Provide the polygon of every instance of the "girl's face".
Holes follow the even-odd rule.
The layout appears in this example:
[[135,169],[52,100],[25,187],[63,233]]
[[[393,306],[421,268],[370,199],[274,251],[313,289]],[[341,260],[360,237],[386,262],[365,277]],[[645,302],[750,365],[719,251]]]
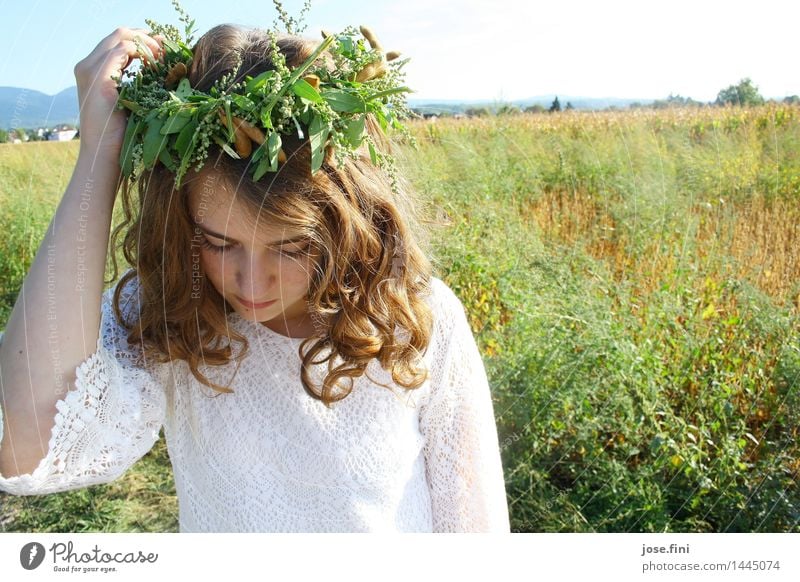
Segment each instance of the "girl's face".
[[236,312],[245,319],[261,323],[277,333],[291,337],[309,337],[314,331],[308,308],[307,297],[315,262],[310,250],[310,242],[299,229],[255,220],[240,200],[233,195],[233,190],[211,172],[205,172],[189,187],[189,206],[195,226],[192,244],[192,260],[196,261],[198,255],[207,278]]

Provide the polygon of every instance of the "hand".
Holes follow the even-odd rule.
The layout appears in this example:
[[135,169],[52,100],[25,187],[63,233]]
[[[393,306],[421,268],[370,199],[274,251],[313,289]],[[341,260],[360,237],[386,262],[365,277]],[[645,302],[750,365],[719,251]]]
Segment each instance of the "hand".
[[121,78],[123,70],[136,58],[142,58],[137,49],[133,38],[138,38],[140,43],[150,50],[158,61],[163,58],[160,35],[151,38],[145,29],[120,27],[101,41],[89,55],[75,65],[74,72],[77,84],[80,112],[80,133],[81,151],[118,157],[123,143],[127,120],[126,112],[116,108],[118,98],[117,83],[111,76]]

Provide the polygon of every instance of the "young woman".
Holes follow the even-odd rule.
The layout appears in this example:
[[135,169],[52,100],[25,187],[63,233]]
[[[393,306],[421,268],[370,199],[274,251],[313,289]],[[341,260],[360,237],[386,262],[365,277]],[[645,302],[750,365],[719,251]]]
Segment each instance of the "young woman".
[[[175,478],[182,531],[341,532],[370,531],[509,532],[509,523],[502,468],[490,392],[484,368],[460,301],[432,272],[407,186],[396,188],[366,152],[338,167],[328,147],[320,170],[312,174],[308,131],[284,134],[279,171],[254,180],[247,158],[235,159],[211,143],[205,165],[174,188],[174,172],[161,163],[139,177],[137,199],[123,186],[122,248],[131,266],[115,286],[103,292],[103,276],[126,121],[125,111],[115,110],[117,93],[114,81],[138,54],[134,36],[159,56],[163,39],[140,29],[119,28],[75,67],[81,111],[81,145],[74,173],[23,286],[0,345],[0,397],[4,414],[0,447],[0,490],[23,495],[57,492],[115,480],[152,447],[163,427]],[[236,70],[238,80],[270,70],[269,43],[261,31],[221,24],[196,43],[188,78],[192,88],[207,92],[217,79]],[[314,41],[286,35],[278,43],[290,70],[306,60],[316,47]],[[382,133],[372,118],[366,125],[376,144]]]

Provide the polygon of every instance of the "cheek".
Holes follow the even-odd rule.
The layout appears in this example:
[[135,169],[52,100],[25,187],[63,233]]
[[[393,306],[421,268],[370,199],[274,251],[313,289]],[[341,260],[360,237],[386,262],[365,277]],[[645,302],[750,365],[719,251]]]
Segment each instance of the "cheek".
[[[204,250],[201,253],[201,263],[203,271],[209,280],[216,285],[224,279],[223,263],[220,257],[210,251]],[[225,261],[225,268],[227,269],[231,261]]]

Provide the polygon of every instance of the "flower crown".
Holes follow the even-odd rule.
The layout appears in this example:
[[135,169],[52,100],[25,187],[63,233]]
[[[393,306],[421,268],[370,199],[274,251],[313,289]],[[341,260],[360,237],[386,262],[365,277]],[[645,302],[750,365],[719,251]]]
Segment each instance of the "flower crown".
[[[200,170],[208,156],[208,148],[212,141],[230,156],[237,159],[249,158],[253,180],[257,181],[268,172],[275,172],[286,157],[282,149],[281,135],[292,134],[305,140],[301,124],[307,129],[311,150],[311,173],[315,173],[322,165],[326,146],[332,146],[339,166],[346,156],[357,157],[356,150],[366,143],[372,163],[388,171],[394,189],[396,178],[392,156],[380,151],[366,128],[366,116],[372,113],[384,133],[390,128],[400,130],[413,146],[415,141],[401,121],[414,115],[407,107],[404,94],[413,92],[403,85],[402,67],[409,59],[398,60],[399,52],[385,53],[375,35],[364,25],[357,32],[352,26],[337,34],[322,32],[323,40],[306,60],[293,70],[289,69],[277,44],[278,30],[266,31],[271,43],[273,69],[233,84],[242,61],[240,53],[234,71],[217,80],[207,93],[192,87],[187,76],[193,57],[190,46],[194,23],[173,0],[185,26],[185,41],[175,27],[145,19],[152,32],[163,36],[163,59],[159,62],[143,42],[135,41],[139,53],[147,63],[132,74],[127,68],[117,80],[118,108],[131,110],[119,159],[123,176],[131,179],[160,163],[175,174],[175,188],[179,187],[190,166]],[[333,70],[316,62],[325,50],[332,56]]]

